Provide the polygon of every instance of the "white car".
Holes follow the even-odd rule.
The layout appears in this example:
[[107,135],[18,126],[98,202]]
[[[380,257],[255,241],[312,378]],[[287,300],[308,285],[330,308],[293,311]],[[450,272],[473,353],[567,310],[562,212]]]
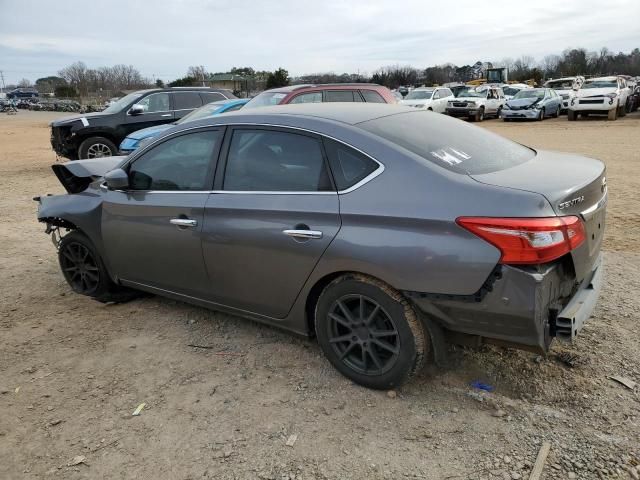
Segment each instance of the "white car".
[[487,116],[494,116],[499,119],[505,101],[504,94],[502,88],[492,86],[487,88],[486,86],[478,89],[471,87],[460,90],[457,94],[456,98],[452,99],[447,102],[446,113],[451,116],[458,117],[464,117],[477,122],[482,121]]
[[434,87],[432,88],[420,87],[409,92],[405,98],[398,103],[404,105],[419,108],[423,108],[440,113],[445,113],[448,101],[454,99],[453,93],[449,88],[443,87]]
[[578,114],[585,116],[592,114],[606,114],[609,120],[615,120],[618,115],[622,116],[626,115],[626,105],[630,93],[624,78],[620,76],[602,77],[586,79],[580,89],[576,91],[576,96],[569,101],[568,119],[572,121],[577,119]]
[[533,88],[526,84],[506,84],[501,87],[503,91],[504,95],[506,101],[513,99],[514,96],[522,90]]
[[553,89],[563,100],[561,112],[563,113],[568,110],[571,99],[575,97],[575,92],[584,84],[584,77],[580,76],[576,76],[572,77],[566,77],[545,81],[544,87]]

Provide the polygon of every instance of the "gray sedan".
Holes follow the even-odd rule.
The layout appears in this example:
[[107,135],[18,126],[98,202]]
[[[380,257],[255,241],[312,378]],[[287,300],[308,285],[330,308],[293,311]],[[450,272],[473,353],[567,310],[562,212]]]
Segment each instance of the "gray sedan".
[[74,291],[102,301],[124,301],[141,290],[240,315],[304,335],[315,336],[330,362],[351,380],[372,388],[390,388],[406,380],[429,358],[441,359],[445,341],[491,342],[545,352],[553,339],[573,340],[594,307],[602,281],[600,249],[604,229],[606,198],[605,166],[599,161],[570,154],[533,150],[456,119],[410,108],[385,105],[307,104],[243,111],[174,127],[128,157],[112,157],[53,165],[53,169],[69,194],[39,197],[38,218],[53,236],[64,277]]
[[514,119],[521,119],[542,120],[547,117],[551,117],[558,118],[562,105],[562,99],[553,89],[547,88],[522,89],[511,99],[506,102],[501,112],[501,117],[506,121]]

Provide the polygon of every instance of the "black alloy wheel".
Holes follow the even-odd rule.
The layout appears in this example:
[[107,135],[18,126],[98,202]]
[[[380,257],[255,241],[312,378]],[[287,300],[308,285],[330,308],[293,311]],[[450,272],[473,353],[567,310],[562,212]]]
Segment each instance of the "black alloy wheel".
[[100,284],[100,270],[96,259],[88,248],[80,242],[68,242],[61,245],[60,256],[60,261],[63,274],[65,278],[74,291],[86,295],[91,295],[96,292]]
[[400,350],[400,337],[397,329],[391,317],[378,302],[364,295],[351,294],[343,296],[334,302],[329,311],[328,334],[329,342],[340,360],[348,367],[358,373],[365,375],[381,375],[389,371],[396,363]]

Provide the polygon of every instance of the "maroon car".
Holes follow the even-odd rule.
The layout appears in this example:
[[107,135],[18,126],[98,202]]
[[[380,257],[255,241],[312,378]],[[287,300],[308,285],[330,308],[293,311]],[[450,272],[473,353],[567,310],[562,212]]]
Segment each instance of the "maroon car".
[[386,103],[392,104],[397,103],[396,99],[388,88],[376,84],[356,83],[344,83],[340,84],[295,85],[277,88],[265,91],[250,100],[243,108],[246,109],[258,107],[288,104],[334,102],[353,102]]

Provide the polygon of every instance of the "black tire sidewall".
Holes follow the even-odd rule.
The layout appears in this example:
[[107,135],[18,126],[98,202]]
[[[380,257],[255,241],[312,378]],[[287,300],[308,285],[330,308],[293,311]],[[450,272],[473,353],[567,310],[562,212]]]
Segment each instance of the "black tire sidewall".
[[[405,314],[405,306],[390,296],[376,284],[368,283],[351,276],[346,276],[338,279],[327,286],[323,292],[316,306],[315,317],[315,328],[318,341],[325,355],[333,366],[343,375],[359,384],[369,388],[380,389],[388,389],[401,384],[415,372],[417,356],[416,340]],[[400,352],[395,364],[390,370],[379,376],[365,375],[352,370],[340,360],[329,341],[329,323],[328,317],[329,309],[337,299],[350,294],[362,294],[378,302],[391,318],[399,334]]]
[[118,155],[117,148],[115,144],[107,138],[98,136],[96,137],[90,137],[82,141],[79,146],[78,151],[78,159],[87,159],[87,152],[90,146],[96,143],[101,143],[107,146],[111,150],[112,156]]

